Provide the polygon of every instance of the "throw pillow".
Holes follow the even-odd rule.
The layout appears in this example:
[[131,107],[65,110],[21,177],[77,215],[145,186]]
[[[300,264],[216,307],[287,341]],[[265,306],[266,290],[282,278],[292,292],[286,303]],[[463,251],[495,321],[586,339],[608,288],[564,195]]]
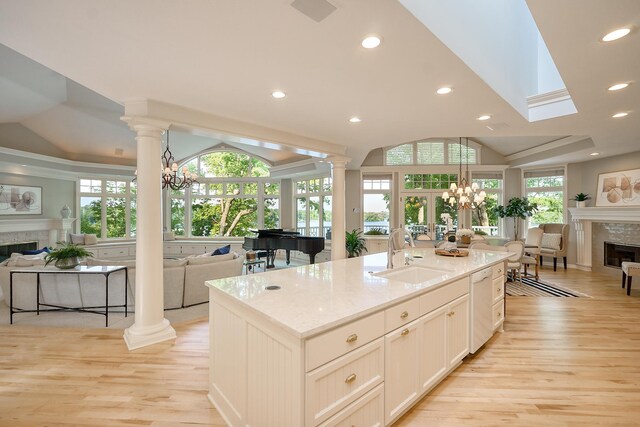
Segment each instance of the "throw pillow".
[[68,235],[70,236],[71,243],[79,245],[84,245],[85,243],[85,235],[83,234],[72,234]]
[[548,233],[544,233],[542,237],[541,248],[547,248],[556,250],[560,250],[561,241],[562,237],[562,234]]
[[98,240],[96,234],[84,234],[84,244],[87,245],[93,245],[98,243]]
[[218,248],[212,252],[212,255],[221,255],[228,254],[230,251],[230,245],[228,245]]
[[48,247],[44,247],[44,248],[37,250],[28,250],[22,251],[22,254],[25,255],[36,255],[44,252],[49,254],[50,250]]
[[230,260],[234,259],[234,254],[231,253],[218,256],[198,257],[192,258],[188,258],[188,265],[196,265],[211,264]]

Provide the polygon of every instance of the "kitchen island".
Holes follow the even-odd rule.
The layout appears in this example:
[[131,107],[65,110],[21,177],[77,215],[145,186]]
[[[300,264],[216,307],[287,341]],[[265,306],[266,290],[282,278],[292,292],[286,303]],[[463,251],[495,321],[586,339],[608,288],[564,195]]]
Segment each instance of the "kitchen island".
[[[395,268],[388,271],[386,253],[206,282],[210,289],[210,377],[209,398],[231,426],[389,425],[461,363],[469,351],[471,320],[469,309],[470,278],[473,273],[490,268],[501,291],[504,283],[504,261],[509,254],[472,250],[468,257],[457,258],[436,256],[433,249],[409,249],[395,255]],[[502,299],[495,296],[486,304],[496,303],[498,318],[493,321],[497,330],[503,320]],[[411,265],[404,265],[405,256]]]

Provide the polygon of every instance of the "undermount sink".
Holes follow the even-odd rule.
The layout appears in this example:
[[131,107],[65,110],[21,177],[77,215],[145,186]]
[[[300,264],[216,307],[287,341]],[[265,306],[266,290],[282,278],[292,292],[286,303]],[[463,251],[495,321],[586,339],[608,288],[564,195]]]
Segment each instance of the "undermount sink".
[[419,284],[436,278],[440,278],[448,274],[446,271],[438,270],[420,266],[412,265],[414,266],[408,266],[382,271],[383,272],[374,273],[374,276],[385,278],[391,280],[395,280],[412,284]]

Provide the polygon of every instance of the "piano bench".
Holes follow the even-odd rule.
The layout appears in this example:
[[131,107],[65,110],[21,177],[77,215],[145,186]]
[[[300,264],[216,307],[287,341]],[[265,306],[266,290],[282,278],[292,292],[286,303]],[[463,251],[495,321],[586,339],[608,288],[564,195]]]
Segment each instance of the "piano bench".
[[257,254],[256,254],[258,258],[262,258],[267,257],[268,254],[267,251],[258,251]]

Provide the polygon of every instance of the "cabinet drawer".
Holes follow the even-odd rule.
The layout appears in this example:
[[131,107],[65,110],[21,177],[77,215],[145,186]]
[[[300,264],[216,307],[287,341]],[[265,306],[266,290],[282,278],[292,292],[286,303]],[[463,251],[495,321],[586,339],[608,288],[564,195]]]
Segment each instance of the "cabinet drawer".
[[314,426],[332,416],[379,384],[384,381],[384,338],[375,341],[324,365],[306,375],[306,403],[307,425]]
[[201,245],[182,245],[182,254],[200,254],[205,253],[206,249],[205,245],[203,244],[199,244]]
[[404,302],[385,310],[385,334],[397,328],[418,318],[420,311],[419,298],[414,298],[414,299]]
[[493,302],[496,303],[501,300],[504,296],[505,279],[503,275],[494,279],[493,280]]
[[180,255],[181,253],[181,246],[178,244],[164,244],[163,249],[164,254],[169,255]]
[[370,427],[380,427],[384,425],[384,385],[382,384],[374,389],[322,424],[318,427],[351,427],[355,426]]
[[384,335],[384,313],[382,311],[364,318],[309,339],[305,342],[306,368],[307,372],[365,344],[375,339]]
[[420,297],[420,314],[422,315],[426,314],[451,301],[465,294],[469,294],[469,278],[467,277],[427,293]]
[[494,279],[505,274],[505,264],[504,262],[500,262],[492,267],[493,271],[493,277]]
[[505,301],[501,300],[500,301],[494,304],[493,307],[493,324],[494,330],[500,327],[504,320],[504,302]]
[[112,248],[103,248],[99,250],[100,258],[110,259],[111,258],[124,258],[129,257],[129,251],[128,247],[116,247]]

